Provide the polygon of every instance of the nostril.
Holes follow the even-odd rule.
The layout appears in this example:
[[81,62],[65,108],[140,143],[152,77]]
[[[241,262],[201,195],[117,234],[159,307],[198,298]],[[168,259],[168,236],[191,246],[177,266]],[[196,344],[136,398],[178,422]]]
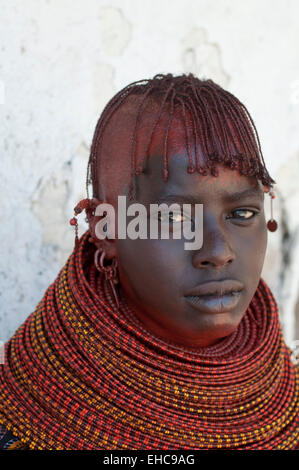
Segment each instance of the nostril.
[[212,266],[223,266],[229,264],[230,264],[233,262],[233,258],[231,256],[229,259],[225,260],[204,260],[199,263],[200,268],[201,267]]

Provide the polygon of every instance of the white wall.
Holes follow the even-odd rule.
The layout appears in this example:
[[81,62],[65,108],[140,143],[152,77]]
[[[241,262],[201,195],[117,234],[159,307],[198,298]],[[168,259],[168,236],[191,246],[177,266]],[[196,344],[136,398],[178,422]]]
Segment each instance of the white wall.
[[269,234],[269,253],[265,266],[265,276],[281,303],[283,323],[289,343],[295,336],[295,307],[298,297],[299,277],[298,218],[295,214],[299,201],[296,170],[299,166],[299,60],[298,56],[299,34],[299,2],[295,0],[254,0],[248,1],[218,0],[0,0],[0,118],[1,140],[0,214],[1,253],[0,258],[0,340],[6,340],[35,307],[49,283],[54,279],[73,246],[74,234],[68,223],[76,202],[85,195],[84,183],[89,147],[96,122],[106,102],[122,87],[133,81],[163,72],[181,73],[191,71],[201,77],[211,78],[229,90],[245,103],[257,125],[267,166],[274,177],[280,181],[281,191],[277,207],[282,207],[290,224],[288,228],[290,249],[294,261],[283,262],[281,251],[283,232]]

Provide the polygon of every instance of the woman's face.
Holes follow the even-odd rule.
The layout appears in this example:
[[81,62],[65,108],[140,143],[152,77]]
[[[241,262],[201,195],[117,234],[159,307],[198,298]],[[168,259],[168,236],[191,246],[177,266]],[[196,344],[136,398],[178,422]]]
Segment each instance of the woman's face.
[[[156,335],[182,345],[193,347],[202,347],[210,345],[233,332],[241,320],[258,286],[264,260],[267,242],[267,232],[264,214],[264,194],[262,184],[254,177],[248,177],[218,164],[219,176],[204,176],[197,173],[187,174],[186,150],[183,142],[176,141],[175,150],[170,152],[168,165],[169,175],[167,183],[162,181],[161,173],[163,164],[160,153],[150,157],[147,163],[147,173],[137,176],[137,202],[144,204],[149,209],[149,203],[192,203],[188,198],[192,198],[193,203],[203,204],[203,244],[200,249],[190,250],[184,249],[185,238],[177,239],[116,239],[119,267],[120,285],[128,303],[145,326]],[[233,290],[241,292],[218,298],[219,294],[210,295],[209,290],[215,290],[215,285],[205,283],[228,280],[217,288],[234,286]],[[127,207],[131,203],[127,197]]]

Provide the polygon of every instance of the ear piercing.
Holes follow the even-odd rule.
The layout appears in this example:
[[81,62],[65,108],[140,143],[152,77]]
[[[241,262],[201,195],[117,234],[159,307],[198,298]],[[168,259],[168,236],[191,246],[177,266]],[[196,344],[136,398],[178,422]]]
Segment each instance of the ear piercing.
[[[277,230],[278,226],[278,225],[277,221],[273,218],[273,200],[276,197],[272,188],[268,193],[270,197],[270,209],[271,215],[270,219],[267,223],[267,227],[269,231],[273,232]],[[267,191],[264,187],[264,191],[267,192]]]
[[[114,257],[110,265],[104,266],[105,251],[103,250],[97,249],[94,255],[94,262],[96,269],[100,272],[104,273],[106,282],[109,281],[117,308],[119,308],[119,301],[117,293],[115,289],[115,285],[119,282],[117,272],[117,268],[118,266],[116,258]],[[81,213],[85,210],[87,215],[87,223],[90,216],[94,215],[95,209],[99,201],[97,201],[90,199],[83,199],[75,206],[74,210],[75,216],[70,219],[70,225],[75,227],[75,249],[78,249],[79,245],[78,230],[78,221],[76,216]],[[88,238],[91,243],[95,243],[96,240],[92,237]],[[99,255],[101,256],[99,261]]]
[[[119,301],[117,293],[114,286],[116,284],[119,282],[117,276],[117,268],[118,264],[116,258],[114,257],[111,264],[107,266],[104,266],[105,251],[103,250],[98,249],[95,253],[94,258],[94,263],[96,267],[99,272],[103,272],[105,276],[105,280],[110,282],[111,289],[112,289],[115,301],[117,305],[117,308],[119,308]],[[101,255],[100,258],[100,263],[98,260],[99,255]]]

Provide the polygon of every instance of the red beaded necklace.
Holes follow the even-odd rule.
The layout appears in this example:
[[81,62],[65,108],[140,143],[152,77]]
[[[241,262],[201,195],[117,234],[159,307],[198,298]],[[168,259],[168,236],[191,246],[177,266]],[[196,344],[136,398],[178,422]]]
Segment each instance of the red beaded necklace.
[[298,425],[299,374],[290,358],[290,351],[284,343],[279,322],[277,306],[269,287],[262,279],[247,311],[235,332],[211,347],[193,350],[163,341],[143,328],[122,296],[118,310],[109,287],[92,263],[94,247],[90,244],[85,233],[55,281],[47,290],[38,306],[5,346],[5,363],[0,368],[0,422],[33,449],[168,449],[295,449],[299,447]]

